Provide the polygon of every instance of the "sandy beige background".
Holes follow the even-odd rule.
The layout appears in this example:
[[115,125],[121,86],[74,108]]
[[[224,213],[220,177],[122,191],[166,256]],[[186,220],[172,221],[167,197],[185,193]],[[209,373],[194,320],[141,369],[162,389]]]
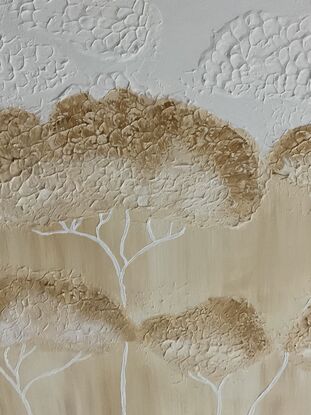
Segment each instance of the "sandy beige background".
[[[129,316],[137,323],[159,313],[176,313],[205,301],[212,296],[234,296],[247,298],[266,322],[267,329],[274,339],[277,348],[268,358],[246,370],[231,375],[223,390],[223,415],[246,415],[253,401],[269,383],[282,364],[282,352],[277,350],[282,334],[286,332],[311,296],[311,218],[310,214],[311,200],[306,192],[274,176],[262,204],[250,222],[235,229],[187,227],[185,234],[175,240],[163,243],[141,256],[128,267],[125,278]],[[27,395],[34,415],[47,414],[89,414],[96,415],[121,414],[120,397],[120,373],[123,345],[117,345],[112,352],[92,356],[85,361],[79,362],[62,372],[35,382]],[[154,415],[216,413],[215,398],[209,387],[183,376],[158,357],[134,344],[130,344],[127,369],[127,415],[145,414]],[[0,233],[1,264],[24,265],[36,269],[62,268],[81,272],[89,285],[102,288],[115,302],[120,303],[118,281],[109,258],[95,243],[73,235],[59,235],[44,237],[32,232],[2,229]],[[279,415],[306,414],[309,409],[309,393],[311,385],[311,373],[293,363],[290,358],[290,364],[279,381],[256,409],[256,415]],[[21,384],[25,384],[39,374],[62,365],[72,358],[73,354],[38,349],[20,365]],[[148,242],[145,224],[146,212],[131,214],[131,224],[124,251],[129,257]],[[0,375],[0,414],[27,414],[18,394],[4,378]],[[111,221],[103,227],[102,237],[111,247],[113,252],[118,253],[124,224],[124,211],[114,211]],[[156,236],[163,236],[170,224],[163,220],[154,220],[152,224]],[[87,220],[80,229],[92,233],[97,222],[95,218]],[[13,362],[19,348],[10,348],[9,355]],[[182,224],[175,224],[174,231],[180,230]],[[1,367],[5,366],[1,350]]]

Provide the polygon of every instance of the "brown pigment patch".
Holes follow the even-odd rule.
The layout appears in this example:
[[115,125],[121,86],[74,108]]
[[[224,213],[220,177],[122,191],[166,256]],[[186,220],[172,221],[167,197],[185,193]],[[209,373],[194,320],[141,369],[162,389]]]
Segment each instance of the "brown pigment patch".
[[133,341],[135,337],[135,329],[125,316],[122,310],[100,291],[91,289],[86,286],[78,275],[67,274],[63,271],[33,272],[26,268],[21,268],[12,276],[6,276],[8,269],[2,271],[2,278],[0,282],[0,346],[5,347],[18,343],[32,343],[67,349],[88,350],[97,351],[108,349],[113,343],[125,341]]
[[311,306],[309,306],[303,313],[294,323],[292,327],[289,331],[285,339],[283,346],[286,352],[290,353],[291,362],[296,365],[301,369],[307,371],[311,371]]
[[279,139],[275,144],[269,157],[269,164],[271,167],[272,173],[286,176],[291,183],[301,186],[309,186],[311,182],[311,176],[310,172],[311,162],[311,125],[306,125],[290,130]]
[[310,361],[311,355],[311,305],[305,311],[301,317],[297,319],[293,326],[290,330],[286,338],[284,346],[285,351],[295,354],[298,360],[304,360],[304,357]]
[[0,112],[0,178],[1,222],[11,224],[27,224],[34,223],[42,225],[78,216],[89,215],[117,206],[122,206],[132,209],[141,207],[205,225],[221,222],[228,225],[236,225],[249,219],[260,203],[263,194],[266,177],[263,167],[260,163],[255,143],[242,132],[235,130],[206,111],[168,99],[157,100],[134,94],[128,90],[114,90],[98,102],[85,93],[62,100],[56,107],[48,122],[41,125],[34,115],[18,109],[7,109]]
[[247,367],[264,356],[270,349],[270,342],[258,317],[253,307],[244,300],[237,300],[225,297],[209,299],[206,303],[188,310],[178,315],[164,315],[155,317],[143,322],[139,330],[139,337],[144,345],[159,354],[167,361],[178,367],[183,373],[198,373],[217,381],[240,368]]

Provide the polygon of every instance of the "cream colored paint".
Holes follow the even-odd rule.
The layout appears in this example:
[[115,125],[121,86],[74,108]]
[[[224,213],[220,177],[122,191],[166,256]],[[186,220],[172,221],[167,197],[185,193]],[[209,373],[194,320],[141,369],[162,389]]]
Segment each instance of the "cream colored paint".
[[[97,99],[113,88],[130,86],[135,90],[155,96],[171,96],[190,101],[215,113],[237,127],[244,128],[257,139],[264,151],[288,129],[310,122],[310,108],[308,96],[310,89],[308,72],[294,76],[297,67],[304,70],[304,62],[308,63],[310,27],[309,18],[310,6],[307,0],[293,2],[241,0],[233,3],[225,0],[215,3],[198,0],[195,5],[187,0],[166,2],[162,0],[143,0],[79,2],[60,0],[48,1],[3,0],[0,6],[1,19],[1,106],[20,104],[28,110],[35,110],[46,119],[56,101],[65,95],[82,90],[89,90]],[[242,90],[219,86],[212,94],[208,87],[202,88],[200,69],[205,61],[204,52],[214,50],[222,34],[230,34],[230,25],[247,20],[247,16],[251,18],[250,41],[256,46],[246,60],[251,67],[251,77],[241,82]],[[297,66],[294,59],[290,58],[288,68],[281,49],[291,46],[297,54],[303,52]],[[293,75],[288,82],[288,93],[285,87],[277,89],[276,79],[286,75],[286,71]],[[241,32],[237,31],[236,45],[238,50],[231,53],[236,56],[234,65],[238,65]],[[233,68],[216,69],[211,64],[210,71],[218,73],[232,73]],[[248,82],[253,83],[257,76],[259,85],[245,92]],[[230,54],[230,41],[225,36],[223,50]],[[299,27],[301,23],[304,40],[299,46]],[[271,46],[264,46],[276,35]],[[233,81],[233,87],[240,82]],[[285,33],[283,37],[280,27]]]
[[[264,322],[267,331],[271,337],[274,351],[246,370],[239,370],[228,376],[221,389],[222,415],[248,413],[256,402],[256,414],[292,414],[294,410],[302,412],[308,411],[311,380],[308,355],[300,362],[291,351],[288,364],[282,348],[283,340],[303,310],[310,297],[310,270],[309,239],[310,231],[309,198],[302,189],[294,187],[279,179],[274,179],[261,207],[250,222],[237,229],[187,227],[186,232],[174,240],[162,243],[140,256],[128,267],[124,281],[127,295],[127,314],[138,324],[148,318],[164,313],[180,313],[215,296],[245,297],[255,308]],[[199,413],[207,410],[216,412],[217,398],[205,377],[196,381],[185,375],[149,350],[133,342],[124,355],[124,345],[115,345],[109,352],[96,354],[64,371],[34,383],[27,396],[34,415],[44,410],[41,404],[44,395],[45,410],[58,410],[63,413],[91,411],[96,414],[142,413],[148,410],[150,414]],[[103,289],[115,303],[120,302],[120,287],[111,258],[93,241],[70,233],[44,237],[32,232],[2,230],[2,260],[17,265],[23,264],[34,269],[49,269],[54,268],[75,269],[83,274],[88,285]],[[20,370],[26,382],[45,372],[61,367],[75,357],[75,353],[64,354],[60,352],[43,351],[38,348],[25,362]],[[131,257],[148,243],[148,232],[145,221],[138,212],[132,215],[124,252],[127,257]],[[102,230],[102,238],[116,255],[119,251],[125,223],[124,211],[115,211]],[[0,402],[5,411],[15,411],[23,415],[24,410],[14,389],[2,378],[2,390],[7,392]],[[162,220],[153,221],[152,230],[157,239],[166,234],[170,224]],[[81,232],[93,234],[97,221],[95,217],[81,225]],[[126,398],[126,412],[121,412],[120,379]],[[121,369],[126,355],[126,385]],[[265,391],[264,397],[257,402],[258,396]]]
[[[108,353],[71,352],[67,354],[51,346],[25,345],[27,330],[33,335],[31,320],[22,307],[11,306],[2,310],[0,325],[6,349],[1,349],[0,411],[4,413],[38,415],[42,413],[78,414],[198,414],[210,412],[220,415],[289,415],[309,412],[310,368],[310,340],[308,336],[308,306],[311,297],[310,270],[310,209],[308,165],[308,130],[307,126],[305,154],[281,150],[273,162],[283,164],[281,170],[272,168],[274,175],[267,185],[260,205],[249,222],[231,229],[219,226],[201,228],[193,224],[175,223],[149,217],[146,194],[137,194],[138,209],[134,212],[118,209],[84,220],[80,217],[47,229],[1,229],[1,265],[27,266],[40,272],[55,268],[82,273],[87,285],[104,291],[114,303],[122,305],[127,316],[138,327],[146,320],[160,314],[183,316],[186,310],[192,309],[214,297],[245,298],[259,315],[272,346],[251,365],[245,364],[244,357],[221,338],[209,351],[213,363],[223,364],[228,370],[220,380],[208,371],[200,373],[200,364],[182,371],[165,360],[184,360],[179,351],[196,349],[196,345],[191,336],[191,318],[186,326],[186,338],[171,344],[170,359],[157,355],[142,341],[116,343]],[[47,120],[54,105],[66,96],[85,90],[98,100],[115,88],[130,88],[137,93],[157,97],[168,96],[206,109],[235,127],[245,129],[258,144],[263,156],[285,131],[311,122],[310,88],[311,14],[309,1],[240,1],[136,0],[0,0],[0,106],[19,106]],[[61,338],[61,343],[84,342],[87,331],[97,337],[98,322],[86,322],[82,336],[69,325]],[[224,181],[207,173],[201,179],[206,186],[223,187]],[[32,200],[33,206],[46,201],[50,194],[43,188]],[[189,213],[198,206],[185,199],[182,209]],[[208,214],[198,197],[199,217]],[[113,325],[108,324],[102,330],[105,338],[112,331]],[[297,327],[304,329],[301,343],[297,342]],[[21,211],[28,205],[22,197],[17,203]],[[192,190],[196,196],[203,190],[200,182]],[[43,217],[42,223],[50,223],[51,217]],[[288,346],[288,332],[294,343]],[[164,203],[162,194],[156,202]],[[84,164],[87,178],[89,165]],[[292,184],[282,179],[288,176]],[[165,338],[163,349],[168,350]]]

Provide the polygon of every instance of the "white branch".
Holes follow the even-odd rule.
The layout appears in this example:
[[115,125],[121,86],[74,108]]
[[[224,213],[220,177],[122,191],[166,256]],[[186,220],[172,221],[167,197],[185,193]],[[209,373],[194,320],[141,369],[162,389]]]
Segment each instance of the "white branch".
[[148,218],[146,226],[149,237],[152,242],[154,242],[156,239],[151,226],[151,218]]
[[36,382],[45,378],[50,377],[59,373],[65,370],[70,367],[74,364],[81,361],[85,360],[90,357],[90,355],[84,356],[83,356],[82,352],[80,352],[76,355],[66,363],[60,367],[59,368],[55,368],[49,371],[43,373],[39,375],[30,381],[26,384],[22,391],[23,395],[26,396],[31,386]]
[[70,230],[74,231],[78,229],[81,225],[83,221],[83,219],[81,218],[79,219],[74,219],[71,224],[70,229]]
[[110,221],[111,217],[112,217],[113,209],[111,209],[107,212],[109,213],[100,213],[99,216],[100,217],[100,221],[102,225]]
[[33,346],[29,351],[23,354],[23,361],[29,356],[36,350],[36,346]]
[[[82,222],[82,219],[72,221],[69,228],[65,222],[60,222],[61,230],[47,232],[43,232],[38,230],[32,230],[42,236],[47,236],[61,234],[70,234],[83,237],[96,243],[108,256],[113,264],[118,281],[121,301],[123,306],[126,307],[127,300],[126,295],[126,288],[124,282],[125,273],[129,265],[134,262],[137,258],[158,245],[178,238],[185,233],[185,227],[173,235],[173,223],[170,224],[169,232],[164,236],[157,239],[152,229],[151,222],[151,218],[149,218],[146,225],[146,229],[151,242],[139,250],[129,260],[125,253],[125,246],[131,223],[130,214],[128,208],[125,212],[125,219],[123,232],[121,238],[119,251],[123,264],[119,262],[109,246],[101,237],[100,233],[102,226],[110,220],[112,215],[112,209],[106,214],[100,213],[98,222],[95,229],[95,235],[79,231],[78,229]],[[128,357],[128,342],[125,345],[122,357],[122,362],[120,380],[121,408],[122,415],[126,415],[126,369]],[[32,381],[25,387],[24,392],[26,394],[30,386],[36,381],[42,378],[42,375]],[[55,374],[55,372],[49,372]]]
[[217,415],[221,415],[222,411],[222,390],[226,381],[228,377],[225,377],[221,382],[218,387],[217,404]]
[[10,348],[11,347],[7,347],[4,352],[4,360],[7,367],[13,376],[15,376],[15,371],[9,361],[8,352],[9,354]]
[[21,387],[20,380],[20,374],[19,372],[22,364],[36,349],[35,345],[28,351],[26,351],[26,345],[22,344],[20,352],[16,364],[14,368],[10,362],[9,357],[10,347],[6,348],[4,352],[4,360],[7,367],[11,373],[11,377],[0,365],[0,372],[7,381],[13,388],[22,401],[26,411],[28,415],[33,415],[32,409],[26,395],[32,385],[36,382],[44,378],[49,377],[58,373],[73,365],[74,363],[79,362],[86,359],[90,357],[90,355],[83,355],[82,352],[79,353],[73,358],[68,362],[59,368],[53,369],[38,376],[30,381],[23,387]]
[[[138,257],[147,252],[151,249],[162,243],[170,241],[178,238],[182,236],[185,232],[186,228],[185,227],[175,234],[168,233],[167,235],[161,238],[157,239],[153,239],[151,243],[148,244],[141,249],[134,255],[129,259],[128,264],[129,265],[138,258]],[[150,226],[148,230],[148,226],[147,228],[150,236],[150,231],[151,227]],[[153,233],[151,229],[151,231],[152,237],[155,238]],[[148,225],[148,223],[147,222],[147,227]]]
[[216,398],[217,405],[216,408],[216,415],[221,415],[222,411],[222,391],[223,387],[229,376],[229,375],[223,378],[219,385],[217,386],[207,378],[202,376],[200,373],[193,374],[189,372],[189,376],[193,379],[204,384],[209,385],[212,390]]
[[32,230],[36,233],[42,236],[46,236],[62,234],[70,234],[83,237],[92,241],[99,245],[109,257],[114,267],[118,279],[120,295],[122,304],[125,308],[127,302],[126,295],[126,288],[124,282],[125,273],[129,265],[134,262],[137,258],[158,245],[178,238],[185,233],[185,227],[173,235],[173,223],[171,223],[168,233],[164,236],[158,239],[155,236],[151,224],[151,218],[148,219],[146,227],[151,242],[142,248],[128,260],[125,254],[125,245],[128,235],[131,223],[129,210],[125,210],[125,222],[123,232],[120,243],[120,255],[124,264],[121,265],[107,243],[100,236],[101,227],[111,219],[112,213],[112,208],[107,214],[101,213],[99,215],[99,220],[95,229],[95,235],[79,231],[78,228],[81,224],[83,220],[79,219],[74,219],[69,227],[64,221],[58,222],[63,230],[44,232],[37,230]]
[[41,236],[48,236],[62,234],[66,234],[70,232],[67,230],[63,230],[51,231],[43,232],[39,230],[35,229],[31,230],[35,233],[36,233]]
[[0,372],[7,381],[12,387],[20,398],[25,408],[27,415],[33,415],[32,409],[29,402],[27,398],[22,394],[20,389],[14,381],[4,370],[0,365]]
[[36,348],[35,346],[32,348],[27,352],[26,351],[26,346],[24,343],[21,347],[17,361],[15,367],[12,366],[9,360],[9,356],[8,354],[10,350],[10,347],[7,347],[4,352],[4,360],[7,367],[10,371],[14,378],[15,378],[17,387],[20,389],[20,374],[19,372],[21,364],[25,361],[25,359],[33,353]]
[[26,358],[32,354],[35,349],[35,346],[26,353],[26,345],[22,344],[20,352],[14,369],[12,365],[9,360],[9,355],[10,347],[6,348],[4,352],[4,360],[7,367],[12,374],[11,378],[4,369],[0,366],[0,372],[4,377],[11,385],[18,395],[23,403],[23,404],[28,415],[33,415],[31,406],[27,398],[23,393],[21,389],[20,380],[20,375],[19,371],[21,365]]
[[189,373],[189,376],[193,379],[201,383],[202,383],[206,384],[210,386],[213,392],[213,393],[217,394],[218,393],[218,389],[216,385],[209,380],[208,378],[204,377],[199,374],[195,374]]
[[100,240],[101,240],[100,233],[102,226],[107,223],[110,219],[112,215],[112,208],[107,214],[101,213],[99,215],[99,220],[95,229],[97,239]]
[[14,381],[0,365],[0,372],[4,377],[11,385],[16,391],[16,385]]
[[173,221],[170,225],[169,234],[170,235],[172,235],[173,229]]
[[284,355],[282,366],[281,366],[276,374],[269,384],[258,396],[250,408],[247,414],[248,415],[254,415],[258,404],[265,398],[279,380],[284,372],[288,364],[289,357],[289,353],[285,352]]
[[122,415],[126,415],[127,411],[126,406],[127,401],[126,396],[126,369],[128,357],[128,343],[126,342],[124,346],[124,348],[122,358],[121,372],[120,381],[120,387],[121,407],[121,413]]
[[128,235],[130,224],[130,217],[128,208],[125,212],[125,224],[123,233],[121,238],[120,247],[120,255],[124,262],[124,266],[126,266],[128,265],[128,261],[126,257],[124,252],[125,248],[125,243]]
[[77,230],[82,222],[80,221],[77,226],[77,222],[74,220],[69,228],[65,222],[58,222],[62,228],[62,230],[44,232],[34,229],[32,231],[42,236],[47,236],[63,234],[71,234],[85,238],[90,240],[98,244],[106,253],[109,257],[112,262],[116,272],[118,275],[121,271],[121,268],[115,256],[112,252],[109,246],[101,239],[100,234],[100,230],[103,224],[110,220],[112,214],[112,210],[105,216],[103,213],[99,214],[99,219],[98,223],[96,227],[96,236],[87,233],[81,232]]
[[27,353],[26,350],[26,345],[23,344],[21,350],[18,360],[16,364],[15,370],[16,378],[19,386],[20,388],[20,377],[19,372],[21,364],[36,350],[36,346],[33,346]]

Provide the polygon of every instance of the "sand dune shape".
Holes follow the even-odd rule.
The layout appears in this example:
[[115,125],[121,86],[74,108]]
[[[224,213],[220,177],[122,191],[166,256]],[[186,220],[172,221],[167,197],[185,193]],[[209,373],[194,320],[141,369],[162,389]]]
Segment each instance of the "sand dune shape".
[[133,209],[140,207],[147,208],[154,213],[177,217],[204,225],[219,223],[234,225],[249,220],[260,204],[267,176],[254,142],[242,131],[236,130],[206,111],[169,99],[153,99],[122,89],[112,91],[98,102],[85,93],[64,99],[57,105],[48,122],[41,124],[35,115],[14,107],[0,111],[0,223],[21,225],[26,224],[44,225],[61,220],[91,215],[118,206]]
[[270,351],[270,341],[265,332],[264,328],[253,307],[244,300],[237,300],[226,297],[210,298],[206,303],[176,315],[164,315],[149,319],[142,324],[139,330],[138,337],[143,344],[161,356],[168,362],[186,374],[199,374],[214,381],[218,381],[239,369],[247,367],[259,360]]

